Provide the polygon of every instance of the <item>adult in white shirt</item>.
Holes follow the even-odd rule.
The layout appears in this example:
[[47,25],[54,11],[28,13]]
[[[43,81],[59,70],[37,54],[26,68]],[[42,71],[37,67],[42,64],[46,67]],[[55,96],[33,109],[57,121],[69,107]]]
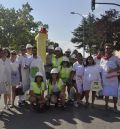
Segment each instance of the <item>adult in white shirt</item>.
[[119,57],[114,56],[113,53],[113,49],[111,44],[105,44],[105,57],[102,58],[100,64],[100,65],[102,69],[102,73],[103,87],[103,94],[105,97],[105,106],[106,110],[108,108],[108,104],[109,96],[112,96],[113,98],[114,106],[114,110],[117,110],[117,105],[118,89],[118,75],[117,73],[119,69],[120,65],[120,59],[117,58]]
[[11,84],[11,70],[10,61],[11,60],[7,59],[6,54],[4,50],[4,48],[1,52],[0,67],[0,93],[2,94],[3,92],[4,96],[4,99],[5,109],[8,109],[8,101],[9,103],[8,98],[10,98],[10,93],[11,89],[10,91],[11,87],[10,88]]
[[[18,58],[19,65],[20,77],[20,81],[22,82],[23,90],[24,94],[28,89],[29,91],[30,85],[30,77],[29,64],[30,64],[29,59],[26,54],[26,48],[23,46],[21,46],[21,54]],[[25,96],[24,95],[20,95],[19,98],[19,105],[21,106],[25,100]]]

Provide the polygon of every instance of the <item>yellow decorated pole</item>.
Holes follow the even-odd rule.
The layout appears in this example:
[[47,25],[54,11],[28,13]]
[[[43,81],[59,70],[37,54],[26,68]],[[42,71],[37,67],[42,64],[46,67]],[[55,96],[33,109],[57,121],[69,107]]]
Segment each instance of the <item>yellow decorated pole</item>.
[[48,38],[48,36],[46,28],[41,28],[41,29],[35,38],[35,39],[37,43],[37,55],[41,57],[45,65],[46,63],[46,42]]

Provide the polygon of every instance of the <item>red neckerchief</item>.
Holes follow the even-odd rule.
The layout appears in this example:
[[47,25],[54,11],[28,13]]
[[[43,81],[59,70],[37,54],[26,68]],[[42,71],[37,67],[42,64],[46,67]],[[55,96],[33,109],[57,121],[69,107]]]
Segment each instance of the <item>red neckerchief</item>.
[[40,28],[42,29],[38,32],[42,33],[47,34],[47,32],[46,28]]
[[99,55],[95,57],[99,60],[101,59],[101,56],[100,57]]
[[102,57],[106,60],[109,60],[112,56],[113,55],[109,56],[106,56]]

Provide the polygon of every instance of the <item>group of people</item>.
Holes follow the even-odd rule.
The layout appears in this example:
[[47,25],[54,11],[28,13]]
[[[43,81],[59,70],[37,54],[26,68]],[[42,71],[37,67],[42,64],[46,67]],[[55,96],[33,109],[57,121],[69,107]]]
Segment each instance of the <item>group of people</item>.
[[[105,108],[108,109],[109,96],[113,96],[114,109],[116,112],[117,108],[119,82],[118,75],[120,63],[120,59],[113,54],[113,48],[111,44],[106,43],[104,48],[98,50],[98,51],[95,57],[89,56],[85,59],[83,59],[82,54],[75,50],[72,54],[70,49],[66,50],[64,54],[62,50],[59,46],[55,47],[53,45],[49,45],[47,48],[46,60],[46,64],[43,63],[41,57],[37,56],[37,48],[32,46],[31,44],[27,44],[26,47],[22,45],[19,53],[14,50],[10,51],[7,49],[1,48],[0,51],[0,94],[4,94],[4,99],[5,109],[11,108],[15,107],[14,102],[17,94],[18,96],[19,98],[18,102],[18,106],[22,107],[28,100],[30,103],[30,108],[34,110],[35,109],[42,109],[42,110],[51,105],[52,102],[55,106],[59,106],[63,109],[65,109],[66,102],[70,102],[72,101],[75,107],[79,107],[79,106],[85,97],[85,107],[89,107],[89,100],[90,90],[92,93],[92,101],[91,103],[93,107],[96,96],[96,93],[102,92],[102,96],[104,96],[105,100]],[[16,94],[18,89],[22,88],[22,93]],[[29,93],[29,97],[26,101],[26,97]]]

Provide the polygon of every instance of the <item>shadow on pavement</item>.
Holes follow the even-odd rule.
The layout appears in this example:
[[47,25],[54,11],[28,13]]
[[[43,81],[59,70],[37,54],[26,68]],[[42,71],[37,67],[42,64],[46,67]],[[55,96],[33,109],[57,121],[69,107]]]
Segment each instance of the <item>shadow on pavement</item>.
[[92,107],[86,108],[84,106],[78,107],[80,108],[75,108],[71,106],[66,109],[68,110],[62,111],[61,109],[52,107],[48,110],[42,113],[34,112],[30,111],[28,107],[24,108],[19,108],[17,107],[8,111],[4,111],[2,115],[0,117],[0,123],[2,123],[2,128],[0,125],[0,129],[4,128],[5,129],[53,129],[57,127],[63,126],[64,123],[66,127],[71,126],[71,128],[70,129],[74,128],[75,125],[79,123],[76,120],[76,119],[82,122],[87,123],[91,123],[96,119],[101,119],[102,121],[111,122],[120,122],[120,112],[116,113],[114,113],[111,109],[106,111],[107,110],[104,110],[103,106],[97,105],[95,105],[95,108],[90,108]]
[[4,111],[0,117],[0,123],[2,122],[4,123],[4,127],[0,128],[1,129],[3,128],[8,129],[53,129],[57,126],[61,126],[63,122],[63,121],[67,121],[66,122],[74,125],[75,124],[77,123],[73,120],[74,115],[72,110],[74,109],[70,108],[65,111],[62,111],[61,109],[57,109],[52,107],[51,109],[42,113],[30,111],[28,108],[18,108],[12,109],[8,111]]
[[94,108],[90,106],[87,108],[86,108],[83,106],[82,106],[78,109],[79,108],[75,109],[74,113],[75,112],[77,112],[80,114],[76,116],[78,117],[77,118],[83,122],[90,123],[97,118],[97,119],[101,119],[103,121],[112,123],[113,122],[120,122],[120,111],[114,112],[112,108],[106,109],[108,110],[104,109],[104,106],[100,105],[95,105]]

